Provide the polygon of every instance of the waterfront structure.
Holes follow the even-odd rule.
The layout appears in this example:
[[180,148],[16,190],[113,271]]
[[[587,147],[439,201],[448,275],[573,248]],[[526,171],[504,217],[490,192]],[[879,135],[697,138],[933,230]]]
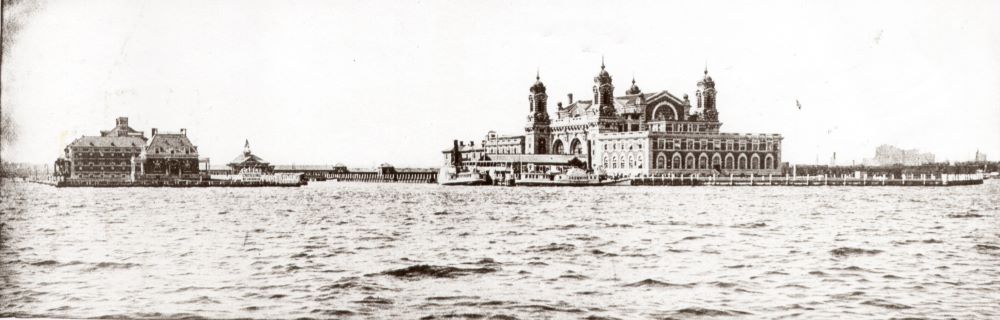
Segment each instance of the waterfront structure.
[[235,174],[240,172],[244,169],[251,169],[256,170],[264,174],[270,174],[274,172],[274,166],[260,157],[253,154],[250,148],[249,141],[245,139],[245,144],[243,153],[235,158],[227,165],[230,169],[231,173]]
[[82,136],[67,145],[62,156],[55,161],[55,175],[70,179],[127,180],[134,176],[133,165],[140,158],[147,140],[142,131],[135,130],[128,126],[128,117],[118,117],[115,127],[110,130],[101,131],[99,136]]
[[891,145],[882,145],[876,148],[875,157],[864,159],[863,164],[867,166],[885,166],[894,165],[917,166],[935,162],[935,155],[931,153],[923,153],[916,149],[905,150]]
[[172,133],[162,132],[154,127],[151,131],[153,136],[143,155],[143,166],[140,171],[145,175],[151,177],[188,177],[197,176],[200,172],[197,146],[193,145],[186,135],[186,129],[180,129],[180,133]]
[[[553,118],[548,111],[548,97],[545,86],[538,75],[534,84],[529,88],[527,121],[523,135],[499,135],[492,131],[487,134],[481,151],[475,148],[460,148],[459,153],[466,164],[475,165],[486,163],[497,166],[496,155],[505,153],[503,166],[522,167],[533,159],[523,155],[570,155],[585,163],[584,167],[618,175],[650,175],[687,174],[716,175],[720,174],[755,175],[780,174],[782,169],[781,154],[782,135],[776,134],[742,134],[722,132],[716,100],[718,93],[715,82],[706,70],[697,85],[693,102],[686,93],[680,98],[667,91],[643,92],[634,79],[624,95],[615,96],[615,87],[611,76],[602,61],[600,72],[594,77],[592,100],[573,100],[573,94],[568,94],[567,104],[558,103]],[[450,149],[444,151],[446,163],[451,163],[455,153]]]

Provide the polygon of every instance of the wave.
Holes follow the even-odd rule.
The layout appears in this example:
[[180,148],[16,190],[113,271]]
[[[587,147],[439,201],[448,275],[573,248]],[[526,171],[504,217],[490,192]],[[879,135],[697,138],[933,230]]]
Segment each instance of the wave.
[[910,306],[891,302],[881,299],[876,299],[872,300],[868,300],[861,303],[861,304],[875,306],[884,308],[889,309],[908,309],[913,308]]
[[381,298],[370,296],[368,296],[361,300],[355,301],[354,302],[356,303],[368,305],[384,305],[393,304],[393,301],[385,298]]
[[867,249],[847,247],[841,247],[830,251],[831,254],[838,257],[844,257],[860,255],[873,255],[878,254],[882,252],[882,250],[872,249]]
[[704,308],[696,307],[688,307],[690,308],[685,308],[674,311],[675,314],[685,316],[704,316],[731,317],[736,316],[751,315],[751,313],[743,311],[733,310],[721,310]]
[[137,267],[141,266],[140,264],[132,263],[105,262],[100,262],[87,269],[89,271],[96,271],[102,269],[125,269]]
[[538,252],[542,252],[563,251],[573,251],[575,248],[575,246],[571,244],[563,244],[549,243],[551,244],[540,246],[530,246],[527,251]]
[[490,267],[476,268],[462,268],[446,266],[422,265],[415,265],[409,267],[384,271],[377,274],[369,274],[365,276],[380,275],[386,275],[401,278],[420,278],[424,277],[439,278],[452,278],[460,276],[464,276],[474,274],[480,274],[493,273],[499,271],[499,269]]
[[762,222],[758,222],[754,223],[747,223],[737,224],[730,227],[737,228],[760,228],[765,227],[768,225],[766,223]]
[[677,284],[650,279],[647,279],[637,282],[624,285],[626,287],[650,287],[673,288],[690,288],[693,286],[690,284]]
[[947,217],[952,218],[977,218],[984,217],[984,215],[973,212],[968,212],[966,213],[952,213],[947,215]]

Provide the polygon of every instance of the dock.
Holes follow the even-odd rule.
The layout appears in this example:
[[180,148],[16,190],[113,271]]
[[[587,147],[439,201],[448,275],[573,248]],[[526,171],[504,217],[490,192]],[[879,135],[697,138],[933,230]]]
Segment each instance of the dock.
[[689,176],[663,176],[639,177],[631,179],[631,185],[636,186],[929,186],[949,186],[978,185],[983,184],[984,180],[983,174],[905,175],[899,177],[886,176],[868,177],[845,176],[833,177],[823,175],[813,176],[702,176],[695,175]]

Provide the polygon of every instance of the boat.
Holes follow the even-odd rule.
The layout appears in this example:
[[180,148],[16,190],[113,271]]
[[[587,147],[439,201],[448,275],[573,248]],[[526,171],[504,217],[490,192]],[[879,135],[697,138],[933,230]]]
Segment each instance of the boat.
[[581,169],[573,168],[564,173],[546,172],[548,173],[522,173],[515,178],[514,185],[517,186],[606,186],[629,185],[631,180],[627,178],[613,178],[601,173],[592,174],[588,173]]
[[474,185],[486,185],[491,183],[487,174],[481,173],[476,170],[468,170],[466,171],[458,170],[454,167],[450,166],[445,166],[440,169],[437,179],[437,181],[440,185],[449,186],[461,186],[465,185],[469,186]]

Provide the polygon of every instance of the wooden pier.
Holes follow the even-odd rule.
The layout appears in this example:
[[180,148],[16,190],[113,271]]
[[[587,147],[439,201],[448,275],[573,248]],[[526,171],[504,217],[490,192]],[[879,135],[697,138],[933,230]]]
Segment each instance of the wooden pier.
[[436,183],[437,176],[437,172],[406,172],[390,173],[368,172],[349,172],[345,173],[332,173],[326,174],[326,180],[364,182],[391,183]]
[[941,175],[904,175],[900,177],[883,176],[871,177],[840,176],[842,177],[816,176],[701,176],[696,175],[686,176],[657,176],[633,178],[631,182],[632,186],[947,186],[976,185],[983,184],[983,174],[943,174]]

